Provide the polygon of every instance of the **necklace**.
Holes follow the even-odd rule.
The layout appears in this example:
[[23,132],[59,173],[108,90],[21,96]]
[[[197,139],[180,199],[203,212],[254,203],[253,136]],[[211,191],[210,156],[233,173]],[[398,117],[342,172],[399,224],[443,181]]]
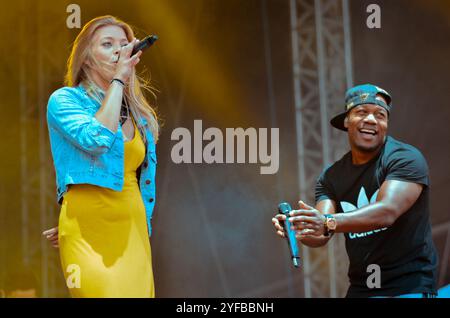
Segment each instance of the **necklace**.
[[130,116],[129,109],[129,107],[123,103],[122,104],[120,114],[120,122],[122,126]]

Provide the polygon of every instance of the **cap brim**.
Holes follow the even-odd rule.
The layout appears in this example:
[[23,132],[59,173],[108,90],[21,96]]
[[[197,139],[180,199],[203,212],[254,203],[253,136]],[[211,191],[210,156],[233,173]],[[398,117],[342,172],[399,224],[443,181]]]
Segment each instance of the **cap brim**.
[[346,119],[347,112],[345,112],[338,115],[331,119],[330,123],[333,127],[343,131],[347,131],[347,128],[345,128],[344,123],[345,117]]

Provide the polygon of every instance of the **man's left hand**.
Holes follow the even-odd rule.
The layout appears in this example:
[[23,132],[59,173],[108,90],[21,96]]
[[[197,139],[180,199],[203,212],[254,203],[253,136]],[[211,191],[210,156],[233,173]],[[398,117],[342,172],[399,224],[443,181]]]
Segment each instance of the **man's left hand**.
[[300,210],[291,210],[289,221],[293,224],[293,228],[296,232],[296,237],[315,236],[322,236],[325,231],[324,224],[326,220],[325,216],[318,210],[306,204],[302,201],[299,201]]

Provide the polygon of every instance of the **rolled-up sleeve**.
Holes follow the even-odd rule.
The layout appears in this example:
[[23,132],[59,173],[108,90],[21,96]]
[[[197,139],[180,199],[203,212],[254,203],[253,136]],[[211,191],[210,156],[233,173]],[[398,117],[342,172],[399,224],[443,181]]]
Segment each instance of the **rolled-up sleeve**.
[[50,96],[47,107],[47,119],[49,127],[55,129],[59,132],[70,142],[77,147],[84,151],[94,155],[99,155],[109,151],[116,138],[116,134],[106,127],[100,122],[82,106],[82,99],[74,92],[69,88],[63,88],[56,91]]

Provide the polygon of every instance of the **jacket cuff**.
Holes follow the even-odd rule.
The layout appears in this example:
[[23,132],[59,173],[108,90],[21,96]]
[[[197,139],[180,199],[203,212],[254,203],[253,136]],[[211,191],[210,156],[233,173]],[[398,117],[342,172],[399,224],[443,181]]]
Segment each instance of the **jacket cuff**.
[[92,119],[92,123],[89,127],[89,132],[97,142],[98,146],[105,146],[108,148],[110,148],[114,142],[118,135],[105,126],[94,117]]

